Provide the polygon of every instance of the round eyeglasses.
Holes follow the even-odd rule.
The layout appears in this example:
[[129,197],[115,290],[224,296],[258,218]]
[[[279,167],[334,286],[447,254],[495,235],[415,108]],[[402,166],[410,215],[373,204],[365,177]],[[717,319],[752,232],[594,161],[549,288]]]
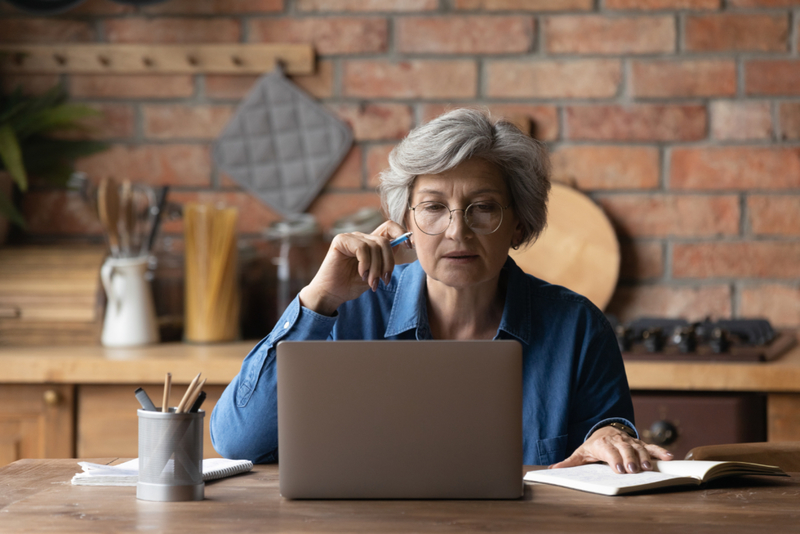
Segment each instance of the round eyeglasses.
[[416,225],[423,233],[430,235],[437,235],[446,231],[452,221],[454,211],[463,211],[464,222],[474,233],[483,235],[495,233],[502,224],[504,211],[509,208],[510,204],[504,207],[495,201],[483,201],[472,203],[465,209],[450,209],[444,203],[427,201],[420,203],[413,207],[409,206],[413,214]]

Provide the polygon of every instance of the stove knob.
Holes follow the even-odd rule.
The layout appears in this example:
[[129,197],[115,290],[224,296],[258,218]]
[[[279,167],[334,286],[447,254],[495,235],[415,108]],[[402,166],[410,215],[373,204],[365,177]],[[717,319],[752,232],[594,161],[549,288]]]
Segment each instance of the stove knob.
[[651,328],[643,331],[641,335],[646,350],[651,353],[661,352],[664,345],[663,332],[661,328]]
[[671,422],[664,420],[659,420],[652,424],[649,430],[649,441],[654,444],[664,447],[674,442],[678,437],[678,430]]

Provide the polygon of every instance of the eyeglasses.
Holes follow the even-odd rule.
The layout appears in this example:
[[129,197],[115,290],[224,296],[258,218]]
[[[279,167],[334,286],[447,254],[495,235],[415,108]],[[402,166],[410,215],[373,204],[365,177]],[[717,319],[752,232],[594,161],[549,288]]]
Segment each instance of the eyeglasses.
[[509,208],[510,204],[504,207],[493,201],[481,201],[470,204],[466,209],[456,209],[450,210],[447,205],[439,202],[422,202],[413,207],[409,205],[409,209],[413,212],[416,225],[424,233],[430,235],[437,235],[446,231],[452,221],[454,211],[463,211],[464,222],[471,230],[477,234],[485,235],[494,233],[502,224],[504,211]]

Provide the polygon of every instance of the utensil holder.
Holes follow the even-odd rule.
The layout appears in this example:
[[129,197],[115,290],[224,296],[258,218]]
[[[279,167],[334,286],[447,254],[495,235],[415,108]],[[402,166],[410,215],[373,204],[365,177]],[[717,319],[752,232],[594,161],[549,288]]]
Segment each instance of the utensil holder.
[[107,258],[101,268],[101,278],[107,297],[107,304],[104,319],[101,341],[104,346],[115,347],[137,346],[159,342],[159,335],[154,303],[150,284],[146,277],[149,259],[148,255],[132,258]]
[[137,486],[137,499],[151,501],[189,501],[204,500],[204,486],[202,470],[203,448],[203,423],[205,412],[201,410],[195,413],[174,413],[175,408],[171,408],[168,413],[138,410],[138,419],[139,423],[138,436],[139,472]]

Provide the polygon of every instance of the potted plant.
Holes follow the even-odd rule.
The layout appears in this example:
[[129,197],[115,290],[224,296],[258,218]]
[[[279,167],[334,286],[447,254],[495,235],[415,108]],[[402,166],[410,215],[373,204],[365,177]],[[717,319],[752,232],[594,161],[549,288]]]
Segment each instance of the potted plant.
[[4,242],[9,222],[22,228],[26,227],[24,218],[13,202],[13,186],[23,193],[28,190],[30,176],[34,176],[55,185],[64,186],[70,177],[75,159],[103,150],[108,145],[96,141],[59,137],[58,134],[66,130],[86,129],[82,123],[83,119],[97,115],[97,111],[85,105],[66,103],[67,96],[63,88],[57,86],[41,95],[25,95],[19,87],[9,95],[0,95],[0,220],[0,243]]

